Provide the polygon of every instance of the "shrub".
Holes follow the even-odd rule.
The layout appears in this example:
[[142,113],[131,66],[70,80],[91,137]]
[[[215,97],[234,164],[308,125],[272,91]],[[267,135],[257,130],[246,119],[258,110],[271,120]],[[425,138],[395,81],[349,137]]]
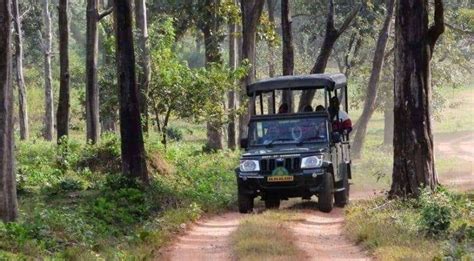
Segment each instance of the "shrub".
[[83,190],[87,188],[86,182],[80,179],[73,177],[65,177],[58,182],[46,187],[45,186],[44,192],[51,195],[55,195],[67,192],[79,191]]
[[166,129],[166,134],[169,139],[176,141],[181,141],[183,138],[183,134],[182,130],[176,127],[171,126]]
[[89,168],[92,172],[111,173],[118,173],[121,168],[120,155],[121,157],[120,148],[120,142],[118,136],[114,134],[108,134],[103,136],[102,135],[102,140],[97,144],[90,144],[86,146],[81,158],[77,164],[77,168],[82,169]]
[[134,188],[123,188],[118,191],[110,192],[105,196],[96,199],[92,208],[92,213],[95,217],[104,221],[109,224],[120,224],[129,225],[145,219],[150,212],[150,207],[146,204],[145,195],[142,191]]
[[451,221],[453,215],[451,199],[446,191],[441,191],[441,190],[434,193],[427,191],[423,191],[420,198],[421,208],[421,216],[420,220],[422,229],[428,234],[433,236],[438,235],[447,231],[450,227]]

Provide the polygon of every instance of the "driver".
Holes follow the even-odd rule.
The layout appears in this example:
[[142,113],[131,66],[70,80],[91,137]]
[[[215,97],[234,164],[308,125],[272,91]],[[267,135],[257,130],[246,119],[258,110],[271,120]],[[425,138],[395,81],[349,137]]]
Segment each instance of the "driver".
[[340,110],[340,103],[338,98],[336,97],[332,97],[330,101],[330,105],[328,109],[331,121],[332,121],[332,125],[333,131],[336,131],[350,133],[352,130],[352,124],[351,120],[346,112],[342,110]]
[[267,128],[266,132],[263,137],[263,144],[267,144],[271,142],[279,136],[280,132],[280,130],[278,124],[274,123],[271,123]]

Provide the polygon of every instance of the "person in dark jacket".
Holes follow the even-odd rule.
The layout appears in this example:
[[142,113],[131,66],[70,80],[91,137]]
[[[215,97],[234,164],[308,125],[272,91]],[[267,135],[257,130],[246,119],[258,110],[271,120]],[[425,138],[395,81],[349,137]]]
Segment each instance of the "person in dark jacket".
[[288,113],[289,109],[289,107],[287,103],[282,103],[284,104],[281,104],[278,110],[278,114],[287,113]]

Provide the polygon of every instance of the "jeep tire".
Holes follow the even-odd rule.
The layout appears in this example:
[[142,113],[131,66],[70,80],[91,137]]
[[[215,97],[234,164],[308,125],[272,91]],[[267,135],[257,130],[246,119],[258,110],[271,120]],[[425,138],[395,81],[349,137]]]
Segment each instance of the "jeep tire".
[[347,175],[347,173],[345,173],[343,179],[335,184],[338,189],[340,188],[344,188],[344,190],[335,192],[334,195],[335,201],[335,205],[342,208],[343,207],[344,207],[348,204],[349,200],[349,196],[350,188],[349,181]]
[[280,199],[278,198],[267,198],[265,201],[265,208],[268,209],[278,209],[280,206]]
[[254,203],[254,198],[250,195],[239,192],[238,195],[238,202],[239,212],[243,214],[250,213],[253,211]]
[[326,172],[323,176],[323,181],[321,185],[321,190],[319,191],[318,198],[318,207],[320,211],[327,213],[331,212],[333,208],[334,204],[333,198],[334,198],[333,192],[334,188],[334,183],[332,175],[332,173],[328,172]]

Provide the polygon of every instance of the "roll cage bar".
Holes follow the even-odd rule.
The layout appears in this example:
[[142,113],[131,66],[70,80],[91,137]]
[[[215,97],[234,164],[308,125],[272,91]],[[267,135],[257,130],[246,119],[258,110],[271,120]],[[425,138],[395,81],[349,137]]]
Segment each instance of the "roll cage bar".
[[272,93],[272,98],[273,112],[276,113],[276,90],[283,90],[298,91],[323,89],[325,92],[325,106],[327,109],[330,97],[339,97],[340,102],[342,97],[344,97],[344,110],[348,113],[347,82],[345,75],[339,73],[337,74],[315,74],[291,76],[283,76],[262,80],[254,83],[247,86],[247,95],[252,99],[254,111],[253,110],[253,115],[257,115],[256,101],[258,95],[260,100],[260,114],[264,115],[263,104],[263,94],[268,93]]

